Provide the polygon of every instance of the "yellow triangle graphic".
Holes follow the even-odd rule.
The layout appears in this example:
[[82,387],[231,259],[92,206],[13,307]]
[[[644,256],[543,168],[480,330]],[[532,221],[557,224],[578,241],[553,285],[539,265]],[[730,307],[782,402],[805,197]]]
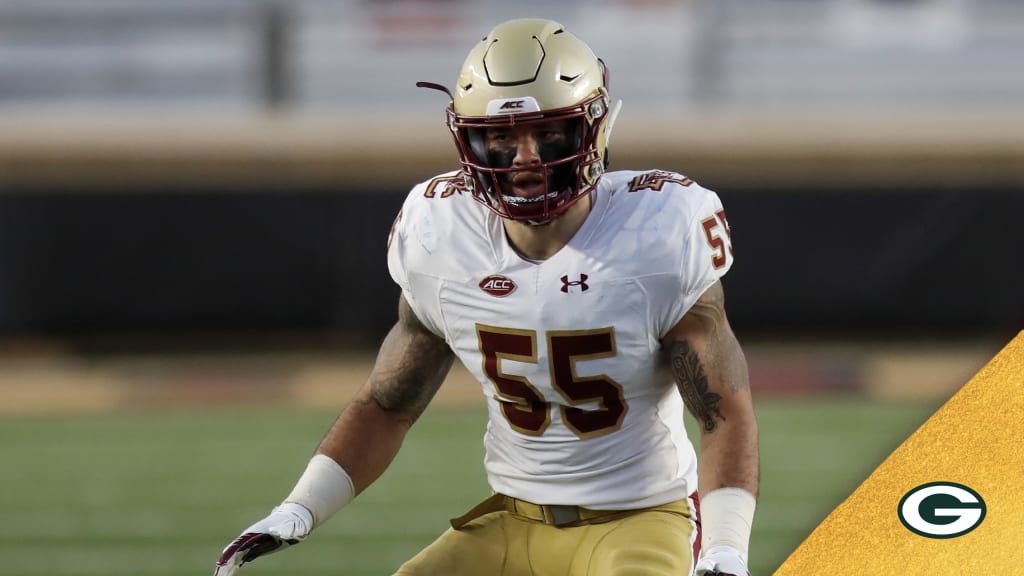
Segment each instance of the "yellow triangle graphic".
[[[858,488],[823,521],[774,574],[778,576],[845,575],[891,576],[989,574],[1024,575],[1024,332],[1020,333],[989,363],[896,450]],[[913,533],[900,519],[898,509],[902,498],[915,488],[933,482],[952,482],[974,489],[984,502],[986,514],[976,528],[958,537],[932,538]]]

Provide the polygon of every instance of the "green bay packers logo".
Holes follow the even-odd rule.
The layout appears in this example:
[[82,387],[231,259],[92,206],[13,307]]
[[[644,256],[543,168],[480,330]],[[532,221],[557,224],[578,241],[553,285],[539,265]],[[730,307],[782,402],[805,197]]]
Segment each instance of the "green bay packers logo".
[[979,494],[967,486],[950,482],[934,482],[921,485],[909,491],[901,500],[898,507],[898,515],[903,525],[916,534],[931,538],[952,538],[964,535],[980,525],[986,514],[986,505]]

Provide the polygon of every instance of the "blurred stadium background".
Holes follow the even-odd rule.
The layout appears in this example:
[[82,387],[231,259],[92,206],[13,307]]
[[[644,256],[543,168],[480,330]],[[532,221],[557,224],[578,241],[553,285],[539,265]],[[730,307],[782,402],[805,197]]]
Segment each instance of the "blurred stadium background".
[[[788,0],[496,2],[489,0],[177,0],[5,0],[0,3],[0,456],[0,575],[203,574],[229,540],[287,492],[316,442],[369,370],[372,351],[392,321],[397,293],[385,270],[384,245],[391,220],[410,186],[454,166],[454,153],[442,124],[444,97],[413,87],[419,79],[451,84],[468,47],[500,19],[534,15],[558,19],[589,42],[610,66],[613,95],[626,101],[612,143],[612,167],[678,169],[719,192],[729,213],[738,260],[726,281],[731,319],[748,353],[761,421],[764,466],[762,495],[752,550],[754,574],[769,574],[880,461],[1024,326],[1024,73],[1024,4],[1011,0]],[[442,530],[446,521],[487,493],[480,466],[483,416],[475,386],[458,367],[387,476],[300,549],[247,566],[252,574],[386,574]]]

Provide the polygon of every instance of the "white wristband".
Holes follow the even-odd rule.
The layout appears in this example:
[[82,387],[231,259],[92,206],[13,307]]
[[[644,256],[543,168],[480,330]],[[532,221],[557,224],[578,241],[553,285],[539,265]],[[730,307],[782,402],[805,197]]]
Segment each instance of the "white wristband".
[[331,458],[322,454],[316,454],[310,460],[304,472],[285,501],[300,504],[308,509],[313,515],[313,528],[320,525],[354,499],[355,490],[350,476],[340,465]]
[[714,490],[701,497],[700,508],[702,535],[702,549],[708,550],[716,546],[730,546],[738,550],[745,556],[748,552],[750,535],[757,499],[749,492],[741,488],[727,487]]

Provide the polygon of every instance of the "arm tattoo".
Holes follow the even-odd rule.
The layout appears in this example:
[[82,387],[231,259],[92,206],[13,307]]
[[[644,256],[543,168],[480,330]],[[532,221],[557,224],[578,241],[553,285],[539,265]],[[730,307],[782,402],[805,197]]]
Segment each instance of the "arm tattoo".
[[418,320],[404,299],[400,304],[399,321],[389,334],[382,345],[378,361],[370,378],[371,398],[381,409],[394,414],[411,426],[423,412],[443,382],[454,360],[454,355],[443,339],[429,332]]
[[403,357],[387,374],[382,374],[371,382],[372,398],[381,409],[402,415],[410,425],[416,421],[426,408],[439,387],[452,363],[452,359],[446,347],[441,351],[434,343],[419,341],[415,339],[403,353]]
[[720,410],[719,405],[721,398],[719,394],[709,391],[708,380],[697,354],[690,347],[688,341],[680,340],[672,343],[669,352],[670,368],[688,409],[701,424],[705,432],[712,432],[717,425],[717,420],[725,420]]

